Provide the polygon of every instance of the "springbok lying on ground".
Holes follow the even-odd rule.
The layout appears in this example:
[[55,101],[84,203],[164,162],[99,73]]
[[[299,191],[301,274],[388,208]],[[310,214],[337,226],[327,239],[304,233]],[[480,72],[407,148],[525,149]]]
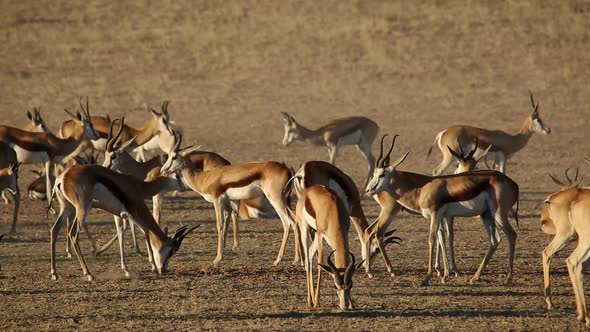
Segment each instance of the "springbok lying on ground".
[[514,135],[509,134],[501,130],[489,130],[470,126],[458,125],[450,127],[440,132],[436,137],[428,152],[429,157],[435,144],[438,146],[443,155],[443,159],[439,165],[433,170],[433,175],[441,175],[451,165],[453,158],[452,154],[447,150],[447,146],[456,151],[460,144],[466,145],[471,142],[476,138],[481,146],[487,147],[492,146],[488,154],[493,154],[499,165],[502,173],[506,173],[506,161],[523,148],[527,144],[533,133],[550,134],[551,130],[543,121],[538,113],[539,103],[535,104],[532,93],[530,93],[531,102],[534,110],[524,121],[519,132]]

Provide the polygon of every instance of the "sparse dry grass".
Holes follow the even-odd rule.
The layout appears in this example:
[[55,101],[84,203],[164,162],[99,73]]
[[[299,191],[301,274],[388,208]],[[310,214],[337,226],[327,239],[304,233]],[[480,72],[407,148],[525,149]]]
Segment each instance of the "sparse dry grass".
[[[588,151],[590,46],[590,3],[586,1],[266,1],[181,1],[69,2],[3,1],[0,7],[0,123],[24,124],[24,111],[39,105],[54,131],[65,118],[61,108],[77,106],[77,97],[89,95],[93,112],[128,117],[130,123],[138,125],[146,118],[145,105],[158,106],[165,99],[171,100],[170,110],[175,121],[183,125],[188,140],[218,152],[235,162],[275,159],[296,165],[307,159],[327,159],[326,150],[298,143],[287,150],[279,145],[283,128],[278,112],[285,111],[312,127],[329,118],[362,114],[378,121],[382,131],[401,134],[396,154],[410,148],[412,152],[404,168],[429,173],[440,157],[424,158],[437,132],[457,122],[516,132],[530,110],[527,89],[535,91],[542,117],[553,129],[552,136],[537,137],[508,164],[508,174],[518,182],[523,193],[522,218],[517,247],[517,284],[509,289],[498,284],[498,271],[504,271],[506,250],[498,252],[482,285],[467,287],[465,276],[447,286],[415,287],[424,272],[426,222],[406,215],[395,223],[405,241],[404,247],[390,249],[400,276],[392,281],[379,272],[375,281],[359,276],[354,292],[361,309],[348,317],[331,311],[333,302],[327,282],[324,311],[307,310],[304,300],[304,274],[291,266],[270,267],[279,239],[276,222],[255,222],[244,225],[244,242],[238,254],[230,256],[219,271],[211,270],[213,226],[203,227],[187,241],[172,266],[173,274],[160,279],[148,274],[144,258],[131,258],[132,269],[138,272],[137,280],[106,280],[89,284],[79,280],[76,261],[59,261],[63,279],[53,284],[48,279],[47,229],[42,204],[24,201],[20,233],[0,246],[2,310],[0,329],[167,329],[169,323],[183,328],[232,329],[317,329],[328,326],[356,329],[576,329],[573,298],[561,258],[556,259],[556,302],[566,310],[546,315],[543,308],[540,251],[549,240],[540,234],[535,205],[554,189],[545,172],[561,173],[563,168],[577,165]],[[470,219],[459,222],[457,253],[461,269],[473,271],[485,247],[480,224]],[[182,198],[167,204],[167,220],[211,221],[213,214],[207,203]],[[354,149],[346,149],[339,155],[338,164],[360,183],[366,171],[363,159]],[[91,260],[91,268],[107,277],[116,272],[117,261],[115,254]],[[94,227],[103,240],[113,232],[109,221]],[[375,203],[364,201],[372,216],[377,216]],[[109,220],[105,214],[93,214],[91,220]],[[24,172],[21,188],[29,176]],[[268,290],[259,286],[270,281]]]

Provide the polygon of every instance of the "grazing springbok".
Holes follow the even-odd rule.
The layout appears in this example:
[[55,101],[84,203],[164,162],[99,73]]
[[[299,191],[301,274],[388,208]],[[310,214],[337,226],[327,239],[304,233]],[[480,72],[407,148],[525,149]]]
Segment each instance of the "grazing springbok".
[[[442,246],[442,255],[445,259],[445,270],[441,282],[445,282],[449,272],[445,247],[446,240],[441,227],[443,220],[454,217],[480,216],[488,233],[489,245],[485,256],[477,271],[470,281],[472,283],[479,279],[480,275],[499,244],[499,235],[496,229],[496,222],[501,226],[508,239],[509,245],[509,260],[506,284],[512,281],[514,252],[517,235],[508,221],[508,215],[513,205],[517,203],[516,212],[518,211],[519,192],[518,185],[503,173],[495,171],[477,171],[445,176],[430,176],[396,170],[398,166],[406,159],[408,152],[394,163],[390,164],[390,156],[394,146],[396,135],[387,154],[382,159],[384,135],[381,141],[381,148],[373,176],[366,188],[366,194],[371,196],[386,190],[396,201],[406,209],[418,213],[430,219],[428,274],[421,285],[428,285],[433,274],[433,258],[435,233]],[[454,252],[453,245],[449,242],[449,253],[452,261]]]
[[26,131],[37,132],[50,132],[50,131],[45,122],[41,116],[39,108],[35,107],[32,114],[29,110],[26,114],[27,118],[31,121],[26,124],[26,125],[21,128]]
[[539,104],[535,104],[532,93],[530,93],[531,102],[534,110],[524,121],[519,132],[514,135],[509,134],[501,130],[492,130],[462,125],[458,125],[450,127],[440,132],[436,137],[428,152],[429,157],[434,146],[438,146],[443,155],[443,159],[439,165],[433,170],[433,175],[440,175],[452,164],[453,157],[447,147],[457,150],[458,146],[462,144],[466,145],[477,137],[479,144],[485,147],[491,146],[488,155],[493,155],[498,162],[502,173],[506,173],[506,161],[523,148],[527,144],[533,133],[538,133],[546,135],[551,133],[551,129],[545,125],[538,112]]
[[[386,232],[392,218],[388,218],[387,214],[381,214],[377,221],[370,226],[363,211],[359,192],[354,182],[349,176],[332,164],[322,161],[309,161],[302,165],[299,170],[295,173],[294,180],[294,187],[297,195],[301,196],[304,190],[309,187],[315,185],[322,185],[335,192],[347,209],[360,241],[362,258],[365,260],[365,271],[369,277],[373,276],[371,271],[370,262],[370,258],[380,251],[388,271],[394,277],[390,261],[384,249],[387,243],[397,243],[400,239],[392,235],[394,231]],[[372,240],[367,237],[369,233],[375,234]],[[377,201],[381,206],[381,201]]]
[[329,162],[335,165],[338,147],[345,145],[355,145],[367,160],[368,166],[367,182],[373,171],[374,159],[371,149],[379,129],[377,123],[365,117],[349,117],[333,120],[315,130],[309,129],[301,125],[289,114],[281,112],[285,125],[285,131],[282,143],[285,147],[298,140],[308,141],[316,145],[328,147]]
[[6,143],[16,151],[18,161],[24,164],[29,164],[41,162],[45,162],[46,194],[48,196],[52,186],[53,169],[55,164],[59,163],[72,156],[77,155],[81,142],[85,139],[97,139],[98,135],[94,129],[90,120],[90,115],[88,105],[86,109],[82,108],[83,114],[77,113],[73,119],[76,125],[76,129],[73,136],[63,139],[57,137],[49,132],[31,132],[8,126],[0,126],[0,141]]
[[[321,271],[323,270],[330,274],[333,278],[339,301],[339,308],[344,311],[355,308],[350,293],[353,284],[352,279],[355,270],[360,267],[363,263],[355,264],[355,256],[349,251],[348,234],[350,223],[350,217],[344,202],[338,196],[335,192],[323,186],[313,185],[304,190],[296,206],[296,215],[297,223],[300,233],[307,279],[307,300],[309,305],[315,308],[320,307],[320,299]],[[314,291],[313,268],[313,259],[317,252],[318,274],[317,285]],[[327,265],[323,265],[324,259],[324,241],[333,249],[328,258]],[[331,256],[336,260],[332,262]]]
[[[280,249],[274,265],[278,264],[282,259],[288,238],[290,227],[295,225],[294,219],[287,207],[287,199],[285,193],[291,176],[289,168],[278,162],[273,161],[235,165],[223,166],[200,172],[194,169],[187,155],[190,149],[180,149],[183,135],[176,131],[174,136],[178,136],[172,149],[169,153],[167,160],[160,170],[162,175],[177,173],[181,175],[185,184],[209,202],[214,204],[218,237],[217,254],[213,262],[216,267],[222,258],[227,230],[228,216],[232,211],[231,201],[235,201],[258,198],[264,195],[278,214],[283,226],[283,237]],[[298,240],[295,247],[298,247]],[[297,253],[299,248],[295,248]]]
[[575,178],[571,179],[569,175],[569,168],[565,172],[566,183],[561,181],[549,174],[552,180],[561,187],[561,190],[548,196],[546,200],[544,201],[545,205],[541,212],[541,228],[543,232],[554,237],[547,247],[542,252],[545,301],[549,310],[554,308],[551,298],[550,275],[550,268],[551,262],[555,254],[560,251],[569,243],[575,240],[578,236],[574,225],[570,219],[570,207],[584,189],[578,187],[582,179],[578,179],[577,171]]
[[[78,233],[93,206],[132,222],[136,223],[146,234],[146,244],[152,267],[159,275],[167,271],[169,259],[173,254],[177,252],[184,237],[197,226],[189,229],[185,226],[178,229],[172,238],[167,237],[167,230],[162,230],[154,220],[143,199],[153,196],[168,186],[178,186],[178,179],[165,177],[161,177],[151,182],[145,182],[113,171],[97,165],[74,165],[58,176],[52,192],[58,200],[60,205],[60,212],[51,230],[51,276],[53,280],[57,279],[55,267],[55,245],[58,233],[65,221],[69,218],[74,222],[68,232],[85,276],[90,280],[94,279],[88,268],[78,242]],[[121,262],[121,268],[127,277],[131,276],[126,267],[121,224],[116,224],[119,239]]]

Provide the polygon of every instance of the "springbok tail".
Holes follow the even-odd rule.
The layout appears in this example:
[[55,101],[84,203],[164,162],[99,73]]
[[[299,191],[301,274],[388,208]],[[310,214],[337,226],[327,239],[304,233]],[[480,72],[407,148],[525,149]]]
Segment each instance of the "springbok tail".
[[427,154],[427,158],[429,158],[435,145],[438,145],[442,136],[442,135],[444,132],[445,131],[440,131],[435,138],[434,142],[431,145],[429,149]]

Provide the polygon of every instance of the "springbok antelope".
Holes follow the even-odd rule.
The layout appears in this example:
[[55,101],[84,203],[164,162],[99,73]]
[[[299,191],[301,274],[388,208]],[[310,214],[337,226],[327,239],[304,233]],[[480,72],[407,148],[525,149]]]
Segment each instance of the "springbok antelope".
[[[352,279],[355,270],[361,266],[363,262],[355,265],[355,256],[349,251],[348,234],[350,223],[350,217],[344,202],[338,196],[335,192],[323,186],[315,185],[307,188],[302,194],[296,206],[296,214],[297,224],[299,228],[304,256],[307,284],[307,300],[309,305],[315,308],[320,306],[319,300],[321,280],[321,271],[323,270],[330,274],[333,278],[339,301],[339,308],[344,311],[355,308],[350,293],[353,284]],[[313,278],[313,258],[317,252],[318,272],[317,286],[314,291]],[[327,265],[323,264],[323,246],[324,240],[333,249],[328,258]],[[331,256],[335,257],[335,262],[332,262]]]
[[[294,186],[297,196],[300,197],[305,189],[314,185],[322,185],[335,192],[338,197],[344,204],[357,233],[361,244],[361,251],[362,257],[365,262],[365,271],[369,277],[372,277],[370,262],[370,258],[379,251],[383,258],[388,271],[394,277],[390,261],[384,249],[387,243],[397,243],[398,237],[392,236],[393,232],[386,232],[392,218],[387,217],[391,214],[382,213],[376,222],[370,225],[367,220],[362,207],[359,192],[354,182],[349,176],[332,164],[322,161],[309,161],[302,165],[293,178],[294,180]],[[367,238],[369,233],[375,233],[374,242]],[[378,203],[385,202],[386,198],[382,198]],[[392,204],[396,204],[394,200]]]
[[570,207],[584,189],[578,187],[581,181],[576,176],[573,180],[568,176],[569,168],[565,172],[566,183],[561,181],[549,174],[552,180],[561,187],[561,190],[548,196],[546,200],[544,201],[545,205],[541,212],[541,228],[543,232],[554,237],[547,247],[542,252],[545,301],[549,310],[554,308],[551,298],[550,275],[550,268],[551,262],[555,254],[560,251],[569,243],[573,241],[577,238],[577,233],[573,223],[570,219]]
[[335,165],[338,147],[345,145],[355,145],[365,158],[368,164],[368,169],[367,182],[373,171],[374,159],[371,149],[373,142],[377,135],[379,128],[375,122],[365,117],[349,117],[333,120],[315,130],[309,129],[301,125],[290,115],[281,111],[285,125],[284,127],[285,131],[282,143],[285,147],[297,140],[308,141],[316,145],[328,147],[329,162]]
[[[398,166],[406,159],[408,152],[394,163],[390,164],[390,156],[394,146],[396,135],[387,154],[382,159],[384,135],[381,141],[381,148],[373,176],[366,188],[366,193],[371,196],[386,190],[398,203],[408,210],[421,214],[426,218],[430,218],[428,274],[422,284],[427,286],[433,274],[434,235],[438,233],[438,241],[442,244],[446,243],[444,233],[440,227],[444,219],[460,216],[466,217],[473,216],[481,216],[483,222],[489,238],[489,246],[485,256],[477,271],[470,281],[472,283],[479,279],[480,275],[499,244],[499,235],[496,229],[495,223],[499,224],[508,238],[509,246],[509,261],[506,283],[510,283],[512,279],[514,252],[517,235],[508,221],[508,215],[513,205],[517,204],[516,211],[517,213],[519,194],[518,185],[504,174],[496,171],[477,171],[445,176],[438,176],[434,177],[396,170]],[[445,270],[441,282],[445,282],[449,272],[445,245],[442,245],[442,255],[445,259]],[[449,252],[452,261],[454,254],[453,245],[449,242]]]
[[2,196],[6,204],[8,204],[9,200],[5,193],[8,192],[14,202],[13,218],[10,233],[16,232],[16,226],[20,204],[20,191],[18,185],[18,172],[12,172],[9,174],[5,169],[10,169],[16,166],[16,170],[18,170],[18,162],[16,153],[7,143],[0,142],[0,169],[4,170],[0,185],[0,191],[2,192]]
[[506,161],[527,144],[533,133],[538,133],[546,135],[551,133],[551,129],[545,125],[538,112],[539,104],[535,104],[532,93],[530,93],[531,102],[534,110],[525,120],[522,125],[520,130],[517,134],[512,135],[500,130],[489,130],[470,126],[458,125],[450,127],[440,132],[436,137],[428,152],[429,157],[435,144],[438,146],[443,155],[443,159],[439,165],[433,170],[433,175],[440,175],[451,165],[453,158],[452,154],[447,150],[447,146],[455,150],[462,144],[465,145],[477,138],[478,142],[483,146],[492,146],[488,154],[493,155],[498,162],[501,173],[506,173]]
[[[99,151],[104,151],[104,147],[106,143],[106,139],[111,120],[107,114],[106,116],[90,116],[90,120],[97,135],[97,138],[86,139],[80,144],[84,147],[93,148]],[[69,138],[75,135],[78,130],[75,118],[68,110],[64,110],[72,119],[64,121],[61,125],[57,136],[63,139]],[[79,104],[81,109],[85,108],[80,97]],[[89,110],[88,97],[86,103],[86,109]]]
[[[97,165],[73,165],[57,178],[53,191],[60,204],[60,212],[51,230],[51,276],[53,280],[57,279],[55,267],[55,246],[57,235],[64,222],[69,218],[74,221],[69,231],[69,235],[85,276],[90,280],[94,279],[88,268],[79,246],[78,239],[78,233],[92,207],[99,208],[135,223],[140,226],[146,235],[146,243],[153,269],[159,274],[165,273],[168,268],[169,258],[179,250],[182,241],[186,235],[197,227],[188,228],[184,226],[178,229],[172,238],[167,237],[167,231],[160,228],[153,218],[144,202],[144,198],[152,196],[170,185],[177,186],[178,179],[162,177],[150,182],[146,182],[118,173]],[[125,263],[122,226],[117,223],[121,258],[121,268],[127,277],[130,276]]]
[[0,168],[0,191],[9,191],[12,195],[14,199],[13,220],[10,232],[12,233],[16,232],[16,223],[18,218],[18,214],[20,203],[19,201],[20,199],[19,189],[17,185],[18,179],[18,171],[20,163],[11,163],[6,167]]
[[26,124],[26,125],[21,128],[26,131],[37,132],[48,132],[50,131],[45,122],[41,116],[39,108],[35,107],[32,114],[29,110],[26,114],[27,118],[31,121]]
[[94,129],[90,120],[89,108],[82,108],[83,115],[78,112],[73,119],[76,124],[76,130],[70,138],[62,139],[57,137],[51,133],[41,132],[30,132],[8,126],[0,126],[0,141],[7,143],[16,152],[18,161],[25,164],[44,162],[45,168],[47,197],[52,187],[51,182],[53,175],[53,169],[54,165],[73,155],[77,154],[81,142],[85,139],[97,139],[98,135]]
[[[283,238],[277,258],[273,265],[277,265],[281,260],[285,249],[290,227],[295,226],[293,217],[288,209],[284,192],[289,182],[290,176],[289,168],[280,163],[271,161],[218,167],[206,171],[198,172],[193,168],[187,155],[191,149],[180,149],[183,135],[176,131],[177,138],[174,145],[159,173],[163,175],[176,173],[181,175],[185,184],[209,202],[214,204],[218,237],[217,254],[213,262],[216,267],[222,258],[227,230],[227,217],[232,209],[230,202],[246,199],[253,199],[264,195],[278,214],[283,226]],[[298,241],[296,241],[296,254],[298,251]]]
[[146,152],[159,149],[164,152],[168,152],[174,143],[174,139],[173,130],[176,130],[182,133],[182,127],[178,126],[174,122],[170,120],[170,116],[168,110],[168,106],[169,102],[165,101],[161,108],[161,120],[166,127],[166,130],[161,130],[145,143],[135,148],[133,152],[136,152],[136,159],[139,161],[146,161]]

